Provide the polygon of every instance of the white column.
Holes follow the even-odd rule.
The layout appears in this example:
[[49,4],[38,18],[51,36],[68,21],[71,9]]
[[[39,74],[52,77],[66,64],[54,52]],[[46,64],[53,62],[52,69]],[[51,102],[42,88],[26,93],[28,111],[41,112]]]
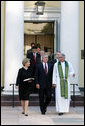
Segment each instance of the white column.
[[73,80],[71,80],[71,83],[75,83],[79,84],[79,79],[78,81],[79,75],[79,2],[77,1],[62,1],[61,4],[61,37],[60,44],[61,52],[65,53],[66,55],[66,59],[71,62],[74,68],[76,74],[76,78]]
[[6,91],[10,91],[13,89],[10,86],[11,83],[15,83],[16,81],[17,73],[19,68],[22,67],[22,60],[24,56],[24,1],[6,1],[6,9],[5,26],[5,69],[4,74],[5,72],[4,79],[4,86],[5,86],[4,90]]

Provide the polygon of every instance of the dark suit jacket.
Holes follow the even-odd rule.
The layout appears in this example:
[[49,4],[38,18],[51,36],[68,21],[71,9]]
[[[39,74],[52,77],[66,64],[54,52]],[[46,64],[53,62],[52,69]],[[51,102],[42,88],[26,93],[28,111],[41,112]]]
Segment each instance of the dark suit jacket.
[[50,62],[54,67],[54,64],[58,61],[55,59]]
[[35,71],[36,64],[40,63],[41,60],[40,55],[41,54],[36,53],[36,62],[35,64],[33,52],[31,52],[27,54],[27,58],[31,59],[30,60],[30,64],[31,62],[30,66],[32,70],[33,74],[34,77]]
[[52,86],[52,66],[49,62],[48,65],[48,72],[47,76],[43,67],[43,63],[41,63],[37,65],[35,75],[35,83],[40,85],[40,88],[44,89],[45,88],[51,88]]
[[27,54],[33,51],[31,50],[33,49],[29,49],[28,51],[27,49]]
[[53,74],[53,70],[54,64],[58,61],[55,59],[50,62],[52,66],[52,72]]

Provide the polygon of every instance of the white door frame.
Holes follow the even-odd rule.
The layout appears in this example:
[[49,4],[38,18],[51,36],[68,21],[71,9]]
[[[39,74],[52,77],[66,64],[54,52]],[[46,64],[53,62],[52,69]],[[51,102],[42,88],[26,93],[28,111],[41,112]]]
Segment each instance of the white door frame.
[[[30,22],[54,22],[54,53],[55,55],[56,51],[60,50],[60,8],[56,8],[48,7],[50,8],[45,8],[44,13],[43,15],[36,15],[36,13],[35,8],[24,8],[24,21],[27,22],[25,21]],[[58,31],[57,29],[58,26]]]

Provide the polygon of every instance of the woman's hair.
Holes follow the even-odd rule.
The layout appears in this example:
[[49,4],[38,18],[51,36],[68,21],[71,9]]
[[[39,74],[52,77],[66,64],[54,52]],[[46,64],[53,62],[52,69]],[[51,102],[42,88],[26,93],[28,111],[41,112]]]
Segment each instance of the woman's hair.
[[31,61],[29,60],[31,59],[25,58],[24,58],[22,62],[22,63],[24,67],[26,63]]

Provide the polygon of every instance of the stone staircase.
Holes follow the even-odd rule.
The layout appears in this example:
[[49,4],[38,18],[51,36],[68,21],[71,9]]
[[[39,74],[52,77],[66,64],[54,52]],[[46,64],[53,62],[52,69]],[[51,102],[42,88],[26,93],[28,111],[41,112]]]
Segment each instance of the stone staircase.
[[[1,94],[1,106],[12,106],[13,104],[13,96],[11,95]],[[31,94],[30,97],[30,106],[39,106],[39,99],[38,94]],[[75,106],[84,106],[84,95],[77,95],[76,97],[75,95]],[[20,106],[20,103],[18,95],[14,95],[14,106]],[[55,106],[55,101],[54,103],[53,96],[50,104],[50,106]],[[74,98],[72,95],[71,97],[71,106],[73,106],[73,102]]]

